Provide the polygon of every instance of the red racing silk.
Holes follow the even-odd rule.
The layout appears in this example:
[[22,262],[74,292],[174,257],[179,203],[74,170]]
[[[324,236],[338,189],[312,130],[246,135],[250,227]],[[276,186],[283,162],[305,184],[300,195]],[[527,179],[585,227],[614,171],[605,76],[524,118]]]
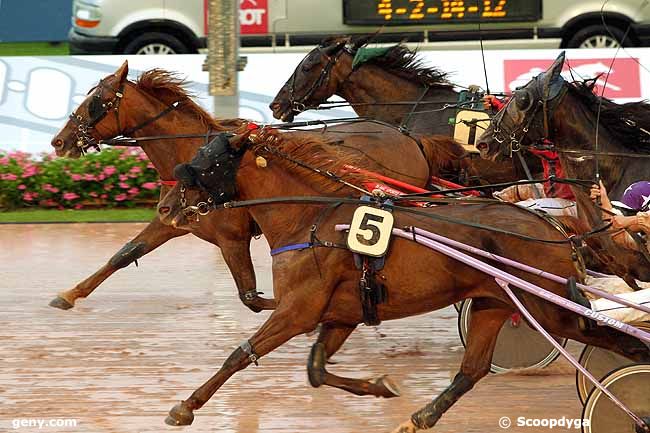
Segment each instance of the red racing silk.
[[[558,153],[550,150],[540,150],[532,148],[531,147],[530,152],[541,159],[545,178],[552,176],[559,178],[565,177],[565,173],[563,168],[560,163]],[[575,201],[575,197],[569,185],[568,184],[552,183],[551,181],[544,183],[544,190],[547,197],[556,198],[561,198],[573,201]],[[548,142],[544,144],[551,144]]]

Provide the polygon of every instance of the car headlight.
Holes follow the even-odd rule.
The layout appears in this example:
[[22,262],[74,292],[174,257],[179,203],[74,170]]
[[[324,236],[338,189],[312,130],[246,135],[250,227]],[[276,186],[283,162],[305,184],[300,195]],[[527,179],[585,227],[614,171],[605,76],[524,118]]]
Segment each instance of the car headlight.
[[86,28],[92,28],[98,26],[101,20],[101,14],[100,9],[84,5],[79,5],[75,8],[74,15],[74,21],[76,26]]

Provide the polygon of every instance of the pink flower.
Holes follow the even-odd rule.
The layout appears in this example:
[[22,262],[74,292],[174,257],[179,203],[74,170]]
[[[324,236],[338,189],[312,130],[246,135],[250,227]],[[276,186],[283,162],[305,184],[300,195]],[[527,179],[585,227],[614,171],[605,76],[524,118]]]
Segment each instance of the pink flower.
[[1,158],[0,159],[0,165],[8,165],[9,163],[9,158],[7,157],[3,157]]
[[123,174],[120,174],[119,176],[119,180],[123,182],[124,181],[128,180],[128,176]]
[[105,184],[104,186],[104,190],[107,191],[109,191],[113,189],[113,185],[109,184]]
[[131,188],[131,186],[124,182],[120,182],[118,185],[119,187],[123,189],[127,189]]
[[101,166],[102,165],[98,162],[95,163],[95,168],[100,168]]
[[127,199],[128,198],[126,194],[119,194],[113,199],[116,201],[123,201]]
[[22,184],[21,184],[16,187],[20,190],[25,190],[27,188],[26,185]]
[[92,174],[86,173],[85,175],[84,173],[83,179],[87,181],[94,181],[96,180],[96,176]]
[[131,187],[127,192],[132,195],[135,195],[139,193],[140,192],[139,188],[135,187]]
[[7,174],[2,174],[0,177],[0,179],[12,181],[17,179],[17,177],[15,174],[11,173],[5,173]]
[[103,173],[107,176],[111,176],[112,174],[116,173],[117,170],[116,167],[112,166],[106,166],[103,171]]
[[83,207],[83,205],[79,203],[74,205],[74,209],[82,209]]
[[71,192],[67,192],[62,195],[62,197],[63,199],[69,201],[74,200],[80,197],[80,196],[75,193]]
[[97,180],[102,181],[106,178],[105,174],[103,173],[102,173],[97,176]]
[[22,178],[27,178],[36,175],[38,172],[38,167],[32,164],[26,164],[23,168]]
[[52,207],[57,205],[57,204],[54,200],[50,199],[48,199],[41,202],[47,207]]
[[141,186],[143,189],[152,190],[156,189],[158,187],[157,183],[153,182],[145,182],[147,183],[143,183]]
[[90,192],[87,194],[91,197],[96,198],[98,197],[98,193],[94,192]]
[[37,197],[37,194],[35,193],[28,192],[24,192],[22,196],[23,200],[26,201],[33,201],[33,199]]
[[78,174],[71,174],[70,176],[73,181],[78,181],[82,179],[82,175]]
[[149,162],[147,165],[147,168],[153,169],[156,167],[152,164],[154,163]]
[[42,187],[43,190],[53,193],[58,193],[59,191],[59,189],[54,187],[48,183],[49,184],[44,184]]
[[107,194],[101,194],[100,197],[101,199],[105,199],[109,197],[108,196]]
[[129,171],[132,173],[141,173],[142,171],[141,167],[137,166],[133,166]]

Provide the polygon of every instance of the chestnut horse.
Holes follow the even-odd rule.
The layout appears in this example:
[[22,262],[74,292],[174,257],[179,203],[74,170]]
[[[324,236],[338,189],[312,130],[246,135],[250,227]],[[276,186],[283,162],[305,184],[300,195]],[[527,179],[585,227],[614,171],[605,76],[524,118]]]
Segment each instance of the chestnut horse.
[[[355,57],[360,50],[364,49],[373,36],[327,38],[316,48],[307,54],[278,93],[270,105],[275,117],[284,121],[292,121],[295,115],[306,108],[318,106],[334,94],[346,100],[359,116],[380,120],[419,133],[454,135],[448,119],[456,117],[456,108],[441,109],[447,104],[452,105],[457,103],[459,96],[452,83],[447,81],[445,73],[434,68],[426,67],[416,53],[401,45],[394,46],[379,55],[368,57],[355,64]],[[522,166],[511,161],[496,163],[468,156],[464,159],[470,180],[476,179],[484,183],[498,183],[521,179],[526,176]],[[528,154],[525,159],[534,175],[542,172],[540,159]]]
[[[317,137],[280,136],[262,131],[248,141],[245,136],[221,137],[204,147],[191,163],[178,166],[174,173],[183,182],[175,186],[158,205],[162,223],[183,224],[183,208],[180,204],[181,188],[190,204],[211,196],[215,205],[238,206],[230,200],[259,200],[247,208],[273,249],[300,244],[303,248],[290,250],[273,256],[274,297],[278,305],[265,323],[245,342],[230,355],[216,374],[190,396],[171,410],[167,422],[173,425],[187,425],[193,423],[194,411],[202,407],[231,376],[296,336],[314,329],[321,322],[324,326],[310,356],[310,383],[320,385],[334,377],[325,370],[324,362],[363,320],[359,289],[361,274],[355,267],[352,253],[344,247],[344,234],[334,230],[335,225],[349,223],[358,204],[338,197],[350,192],[345,185],[323,176],[323,171],[342,175],[344,166],[358,162]],[[391,242],[384,266],[377,275],[387,289],[387,299],[377,307],[379,320],[392,320],[436,310],[468,298],[474,298],[466,350],[460,370],[449,387],[432,402],[417,412],[394,432],[409,433],[432,427],[454,403],[488,373],[496,338],[504,322],[516,310],[492,277],[411,241],[395,237]],[[560,275],[580,278],[584,271],[575,260],[576,251],[563,234],[537,215],[513,205],[494,201],[467,202],[416,211],[417,215],[405,208],[394,208],[395,227],[416,226]],[[551,333],[615,351],[637,361],[650,359],[648,347],[638,340],[611,328],[599,327],[583,332],[575,314],[521,291],[516,294],[540,323]],[[504,270],[540,285],[561,296],[568,297],[568,288],[503,265]],[[268,203],[272,198],[327,195],[340,204]],[[363,181],[359,174],[347,174],[343,179],[356,185]],[[548,241],[544,242],[521,238],[516,233]],[[269,164],[257,164],[261,156]]]
[[[244,124],[242,119],[216,120],[191,99],[182,86],[183,82],[170,73],[160,70],[153,70],[143,73],[135,83],[127,80],[128,66],[126,61],[115,73],[104,78],[81,104],[52,142],[58,156],[80,157],[87,146],[121,135],[128,135],[132,137],[187,135],[191,138],[165,139],[138,142],[153,164],[163,181],[171,181],[173,166],[190,160],[209,132],[232,130]],[[147,227],[115,254],[104,266],[70,290],[61,293],[51,302],[52,306],[64,309],[72,308],[76,299],[87,297],[109,276],[152,251],[170,239],[190,233],[219,247],[236,283],[241,300],[253,311],[272,309],[275,305],[273,300],[261,298],[256,290],[256,280],[249,250],[250,240],[257,228],[244,210],[230,210],[226,219],[207,216],[189,230],[182,230],[161,224],[156,216]],[[463,153],[463,149],[448,138],[419,137],[417,141],[398,132],[393,128],[375,124],[357,123],[358,124],[329,127],[324,136],[344,147],[365,156],[364,167],[423,188],[431,175],[436,173],[445,158],[455,158]],[[448,155],[438,148],[455,150],[456,155]],[[165,194],[169,186],[162,185],[161,195]],[[299,134],[321,134],[316,130]]]
[[[644,103],[631,103],[620,105],[608,100],[602,100],[601,124],[599,128],[598,149],[595,148],[595,134],[600,100],[586,83],[568,83],[560,76],[564,63],[563,52],[548,70],[517,90],[511,100],[495,117],[488,128],[479,139],[478,147],[483,157],[494,160],[506,158],[522,147],[548,146],[549,141],[557,152],[568,177],[595,181],[597,170],[612,197],[620,197],[627,186],[636,181],[650,179],[650,141],[646,131],[650,128],[650,106]],[[634,279],[646,281],[650,278],[650,263],[643,253],[630,251],[611,241],[609,236],[589,237],[587,243],[612,272],[626,279],[629,285],[636,286]],[[592,203],[584,188],[572,186],[579,208],[579,215],[583,226],[589,228],[597,227],[602,224],[601,214]]]

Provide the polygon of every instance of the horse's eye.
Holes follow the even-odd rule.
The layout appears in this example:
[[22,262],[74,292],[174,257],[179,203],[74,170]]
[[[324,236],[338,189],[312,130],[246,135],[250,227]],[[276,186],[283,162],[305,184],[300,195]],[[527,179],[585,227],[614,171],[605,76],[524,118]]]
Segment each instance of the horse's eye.
[[530,107],[532,103],[532,100],[528,91],[523,90],[515,91],[515,100],[517,107],[520,111],[527,111]]
[[101,113],[103,108],[102,105],[103,103],[101,99],[96,97],[93,97],[88,107],[88,111],[91,119],[97,118]]

